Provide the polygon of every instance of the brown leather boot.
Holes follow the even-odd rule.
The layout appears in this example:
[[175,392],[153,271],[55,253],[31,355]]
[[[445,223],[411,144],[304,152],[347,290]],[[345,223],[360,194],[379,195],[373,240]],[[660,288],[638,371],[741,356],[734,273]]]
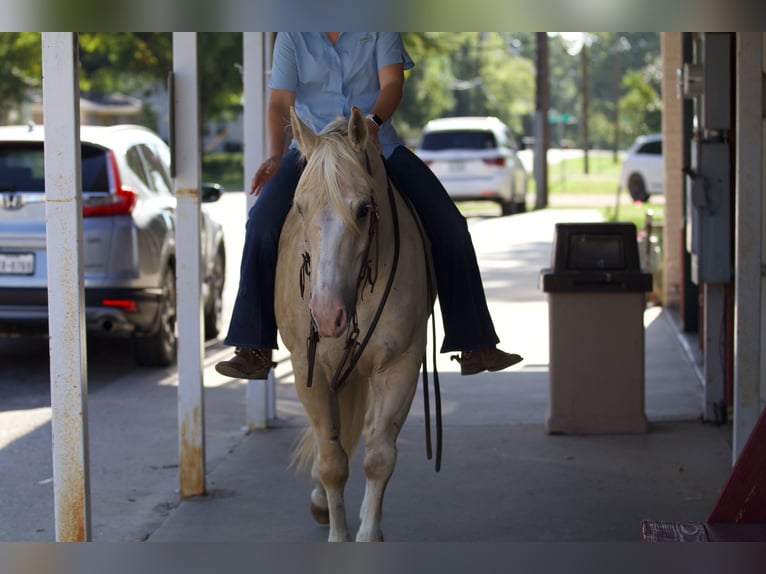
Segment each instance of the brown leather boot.
[[461,375],[470,375],[485,371],[500,371],[518,363],[524,359],[520,355],[507,353],[499,349],[492,347],[468,351],[464,351],[459,355],[452,355],[450,359],[459,361],[461,368]]
[[242,348],[237,347],[233,358],[229,360],[220,362],[215,365],[216,371],[222,375],[234,378],[249,379],[267,379],[269,371],[277,364],[271,360],[272,349],[265,350]]

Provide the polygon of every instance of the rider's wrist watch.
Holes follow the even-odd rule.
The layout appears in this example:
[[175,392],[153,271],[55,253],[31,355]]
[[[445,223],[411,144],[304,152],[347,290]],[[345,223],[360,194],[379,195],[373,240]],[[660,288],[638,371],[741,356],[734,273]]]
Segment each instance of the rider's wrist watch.
[[383,120],[378,116],[375,114],[371,113],[366,116],[366,119],[368,119],[372,121],[379,127],[383,124]]

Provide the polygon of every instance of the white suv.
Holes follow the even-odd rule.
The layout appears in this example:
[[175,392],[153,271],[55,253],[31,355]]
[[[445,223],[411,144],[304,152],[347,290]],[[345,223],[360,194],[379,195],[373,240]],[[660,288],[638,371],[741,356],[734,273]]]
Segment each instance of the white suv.
[[[166,366],[175,362],[177,345],[176,322],[175,240],[176,199],[170,174],[170,149],[155,133],[143,127],[124,125],[107,127],[85,126],[81,128],[81,160],[85,313],[88,330],[131,337],[137,365]],[[44,129],[40,126],[0,127],[0,336],[47,331],[48,321],[45,185],[43,161]],[[222,226],[211,217],[203,206],[202,228],[204,320],[206,338],[218,336],[221,323],[222,295],[225,273],[225,246]],[[221,186],[203,186],[202,202],[218,201],[222,191]]]
[[664,167],[662,146],[663,142],[662,134],[651,134],[637,137],[628,150],[622,166],[620,181],[620,187],[628,191],[634,201],[647,202],[651,194],[662,194],[664,190]]
[[454,201],[470,201],[485,200],[499,203],[503,215],[526,211],[527,174],[517,154],[519,147],[508,126],[496,117],[450,117],[431,120],[424,126],[421,142],[416,153],[433,171]]

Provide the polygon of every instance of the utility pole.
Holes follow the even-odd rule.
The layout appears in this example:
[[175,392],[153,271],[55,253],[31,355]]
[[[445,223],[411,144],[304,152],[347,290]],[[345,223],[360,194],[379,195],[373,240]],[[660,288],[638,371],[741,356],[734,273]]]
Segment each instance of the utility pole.
[[589,82],[588,77],[588,66],[587,43],[584,37],[581,52],[582,84],[582,107],[581,116],[582,142],[584,156],[584,173],[589,174],[589,134],[588,123],[589,93],[588,86]]
[[535,209],[547,208],[548,203],[547,151],[549,146],[548,112],[550,103],[549,84],[548,49],[548,40],[546,32],[536,32],[537,48],[536,106],[535,119],[534,173],[536,184],[536,198]]
[[471,93],[472,98],[471,107],[472,113],[475,115],[480,115],[480,93],[482,88],[481,67],[483,44],[486,32],[479,32],[476,47],[476,54],[474,62],[474,75],[473,82],[474,84]]

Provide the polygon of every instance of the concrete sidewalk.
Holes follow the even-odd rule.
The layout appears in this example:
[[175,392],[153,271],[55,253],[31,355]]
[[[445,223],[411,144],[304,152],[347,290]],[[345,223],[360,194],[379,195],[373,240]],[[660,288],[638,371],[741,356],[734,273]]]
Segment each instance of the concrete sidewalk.
[[[548,310],[546,295],[538,289],[539,270],[548,266],[555,222],[599,221],[598,211],[547,209],[509,217],[472,219],[470,223],[488,299],[503,349],[522,354],[526,360],[509,371],[462,377],[448,355],[440,356],[438,363],[442,389],[444,433],[443,469],[437,474],[425,453],[423,399],[420,389],[400,437],[398,462],[384,501],[383,528],[387,541],[456,541],[513,542],[550,541],[638,541],[641,519],[701,521],[706,518],[731,467],[730,428],[701,424],[702,389],[695,360],[680,342],[673,314],[656,307],[645,312],[646,346],[645,411],[650,423],[649,433],[628,435],[547,435],[544,426],[549,395]],[[292,387],[290,363],[283,352],[277,355],[277,417],[270,428],[243,436],[234,447],[207,466],[208,496],[182,501],[148,537],[151,542],[185,541],[270,542],[327,540],[327,529],[314,523],[308,512],[309,485],[287,468],[293,443],[306,420]],[[358,526],[358,510],[364,488],[359,456],[355,458],[346,498],[351,530]],[[205,382],[215,386],[223,381],[211,367],[219,357],[227,357],[230,351],[222,347],[217,356],[208,357]],[[230,412],[214,416],[243,420],[243,403],[226,403]]]

